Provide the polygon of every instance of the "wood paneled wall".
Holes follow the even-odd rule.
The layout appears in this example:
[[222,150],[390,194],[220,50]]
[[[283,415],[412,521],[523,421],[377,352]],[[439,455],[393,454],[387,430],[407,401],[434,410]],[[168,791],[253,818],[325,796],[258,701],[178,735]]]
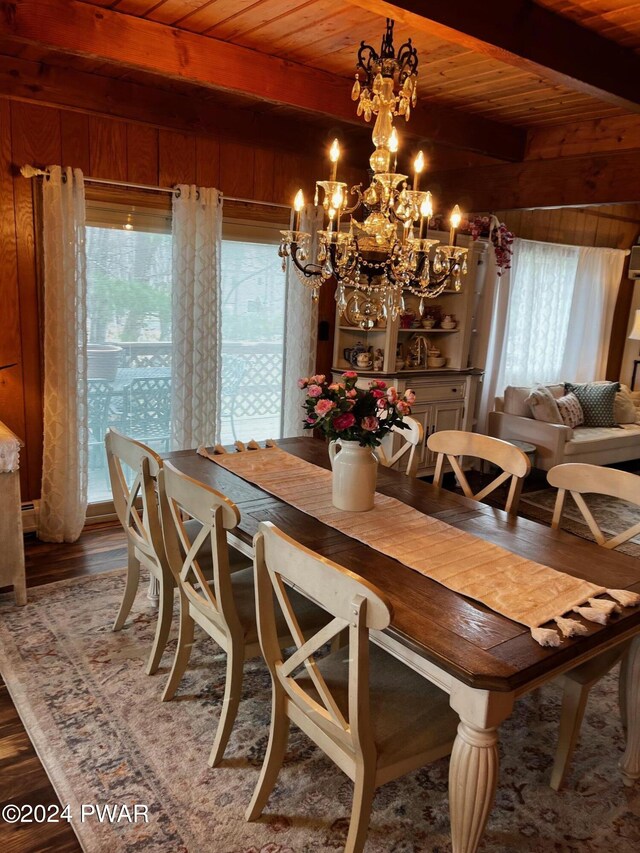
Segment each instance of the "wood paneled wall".
[[[119,119],[0,98],[0,364],[16,362],[16,366],[0,373],[0,419],[26,441],[21,460],[22,500],[37,499],[40,488],[42,448],[42,367],[40,323],[41,315],[32,182],[20,176],[19,168],[26,163],[43,167],[53,164],[80,167],[87,176],[165,186],[188,182],[220,188],[227,196],[290,204],[298,187],[302,186],[310,199],[314,180],[327,172],[326,153],[320,149],[296,153],[265,146],[253,137],[240,141],[219,136],[185,133]],[[345,167],[344,180],[359,182],[361,174]],[[283,121],[283,136],[288,131]]]
[[496,216],[502,221],[519,237],[526,239],[562,243],[573,245],[605,247],[627,249],[635,243],[640,231],[640,204],[621,204],[580,208],[569,208],[497,211]]

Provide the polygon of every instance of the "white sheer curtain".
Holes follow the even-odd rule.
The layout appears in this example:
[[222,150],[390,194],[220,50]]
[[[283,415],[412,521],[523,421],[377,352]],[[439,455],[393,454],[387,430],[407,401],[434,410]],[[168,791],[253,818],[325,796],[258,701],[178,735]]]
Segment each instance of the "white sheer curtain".
[[87,413],[86,276],[85,239],[85,202],[82,170],[52,166],[43,182],[44,330],[44,438],[42,488],[36,533],[41,540],[55,542],[72,542],[78,538],[84,525],[87,500],[87,474],[88,440]]
[[498,385],[502,387],[509,385],[529,385],[536,382],[553,384],[561,378],[577,270],[579,251],[577,247],[517,239],[514,243],[514,261],[512,266],[511,289],[503,355]]
[[220,419],[218,403],[220,387],[221,320],[220,301],[220,263],[222,224],[222,194],[214,189],[180,184],[173,196],[172,253],[172,392],[171,407],[172,441],[175,449],[185,449],[216,442],[220,433]]
[[515,241],[508,315],[497,385],[499,391],[508,385],[530,385],[537,382],[548,384],[563,381],[591,381],[604,378],[613,315],[626,252],[620,250],[545,243],[519,239]]
[[584,247],[579,249],[579,257],[570,315],[570,326],[562,366],[562,376],[570,381],[585,382],[605,378],[606,365],[614,311],[624,265],[625,251],[614,249]]
[[[299,281],[292,262],[288,260],[287,281],[283,383],[282,428],[282,437],[288,437],[305,434],[302,428],[302,396],[297,384],[298,378],[310,376],[315,370],[317,335],[317,320],[318,316],[317,303],[313,301],[310,289],[306,287]],[[317,233],[322,226],[324,214],[322,207],[315,208],[312,204],[307,204],[301,213],[300,230],[311,234],[309,260],[313,261],[316,257]]]

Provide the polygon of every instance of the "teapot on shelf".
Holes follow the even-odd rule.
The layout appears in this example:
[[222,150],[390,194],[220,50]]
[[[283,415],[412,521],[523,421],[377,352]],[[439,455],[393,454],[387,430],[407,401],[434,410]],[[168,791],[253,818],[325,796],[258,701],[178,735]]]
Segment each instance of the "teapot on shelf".
[[367,366],[365,365],[359,365],[359,357],[363,354],[368,354],[370,349],[370,348],[363,344],[362,341],[358,341],[351,349],[349,358],[350,362],[353,367],[362,366]]

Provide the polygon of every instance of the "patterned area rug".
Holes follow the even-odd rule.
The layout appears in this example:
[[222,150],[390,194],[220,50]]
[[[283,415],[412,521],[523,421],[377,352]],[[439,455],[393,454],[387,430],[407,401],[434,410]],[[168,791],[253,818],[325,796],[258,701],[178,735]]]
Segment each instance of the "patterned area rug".
[[[610,536],[629,528],[640,520],[640,508],[621,500],[602,495],[587,495],[586,500],[595,518],[603,532]],[[551,525],[557,490],[552,488],[548,488],[539,491],[522,493],[519,514],[524,516]],[[580,537],[593,541],[593,537],[580,511],[569,493],[565,502],[562,524],[562,528]],[[618,547],[618,551],[640,558],[640,536]]]
[[[87,853],[167,853],[317,853],[344,849],[353,784],[300,732],[293,728],[284,768],[261,823],[247,824],[242,816],[256,782],[267,740],[271,684],[265,667],[259,658],[247,664],[243,702],[223,765],[213,771],[206,765],[223,692],[225,658],[210,639],[198,636],[191,666],[175,701],[163,704],[159,700],[175,645],[174,639],[156,676],[145,676],[144,667],[154,628],[153,610],[143,590],[135,601],[133,618],[119,634],[109,631],[124,587],[123,571],[35,588],[25,608],[12,607],[8,598],[0,601],[0,666],[18,710],[63,804],[70,803],[74,827]],[[592,853],[597,850],[630,853],[640,850],[640,785],[626,790],[615,767],[624,745],[616,703],[617,679],[613,674],[593,691],[567,791],[557,794],[548,787],[559,718],[559,693],[551,686],[520,701],[513,715],[501,729],[501,784],[482,848],[483,853]],[[377,790],[366,853],[447,853],[451,852],[447,795],[448,760],[443,760]],[[80,803],[148,805],[150,823],[108,825],[92,818],[80,823]]]

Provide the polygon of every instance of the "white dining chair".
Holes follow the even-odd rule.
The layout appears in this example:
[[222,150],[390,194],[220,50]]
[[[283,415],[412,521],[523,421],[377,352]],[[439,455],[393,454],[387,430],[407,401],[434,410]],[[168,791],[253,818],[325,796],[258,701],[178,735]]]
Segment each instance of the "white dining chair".
[[[227,660],[224,696],[220,718],[209,760],[211,766],[217,766],[222,759],[236,718],[242,691],[244,662],[260,654],[257,622],[252,561],[227,543],[227,532],[238,525],[241,516],[235,504],[224,495],[178,471],[166,461],[159,476],[162,523],[168,562],[179,589],[180,610],[179,637],[172,669],[162,699],[166,701],[172,699],[187,667],[194,642],[194,628],[196,623],[226,652]],[[328,615],[302,596],[292,593],[303,630],[313,633],[328,621]],[[284,617],[280,614],[277,637],[286,646],[293,642]]]
[[[391,606],[383,593],[358,576],[302,546],[270,523],[262,521],[254,541],[254,562],[260,644],[272,678],[272,707],[269,743],[257,785],[246,814],[247,821],[256,820],[261,814],[274,787],[283,762],[291,721],[297,726],[355,783],[351,817],[345,853],[360,853],[365,845],[375,788],[450,753],[459,720],[449,705],[448,695],[370,641],[370,631],[387,629],[391,620]],[[334,618],[306,643],[291,602],[290,584],[320,604]],[[283,611],[297,649],[285,660],[277,640],[276,602]],[[313,655],[344,630],[348,632],[347,645],[317,660]]]
[[424,431],[421,423],[413,418],[405,416],[402,421],[408,428],[393,427],[391,431],[391,441],[395,435],[400,437],[400,447],[388,457],[382,445],[376,448],[376,453],[381,464],[385,467],[401,469],[401,460],[406,456],[406,466],[405,473],[411,477],[416,477],[419,459],[417,450],[422,446]]
[[113,631],[121,631],[129,614],[139,586],[140,568],[141,563],[157,581],[159,586],[158,613],[155,635],[146,670],[147,674],[152,674],[157,670],[167,642],[172,620],[175,583],[167,562],[159,515],[156,485],[162,461],[154,451],[145,445],[110,428],[105,438],[109,474],[114,505],[119,520],[127,535],[128,562],[126,583],[122,602],[113,625]]
[[[455,430],[443,430],[432,433],[427,440],[428,449],[437,454],[433,484],[442,487],[444,472],[444,462],[448,461],[465,496],[472,499],[480,501],[506,482],[510,480],[505,509],[509,514],[517,514],[518,505],[524,480],[531,470],[531,462],[522,450],[509,442],[481,434]],[[502,470],[497,477],[479,491],[474,493],[461,466],[462,457],[471,457],[491,463]]]
[[[582,463],[567,463],[556,466],[549,471],[547,477],[549,484],[558,489],[552,522],[553,529],[560,528],[565,507],[567,492],[571,495],[584,518],[597,544],[604,548],[613,549],[640,533],[640,522],[609,538],[601,529],[583,495],[594,494],[604,495],[626,501],[640,507],[640,478],[634,473]],[[558,790],[564,785],[581,728],[591,688],[623,658],[626,651],[624,647],[603,654],[560,676],[556,681],[563,687],[563,695],[559,739],[550,782],[551,787]],[[621,665],[620,686],[620,708],[624,724],[625,692],[626,691],[624,660]]]

